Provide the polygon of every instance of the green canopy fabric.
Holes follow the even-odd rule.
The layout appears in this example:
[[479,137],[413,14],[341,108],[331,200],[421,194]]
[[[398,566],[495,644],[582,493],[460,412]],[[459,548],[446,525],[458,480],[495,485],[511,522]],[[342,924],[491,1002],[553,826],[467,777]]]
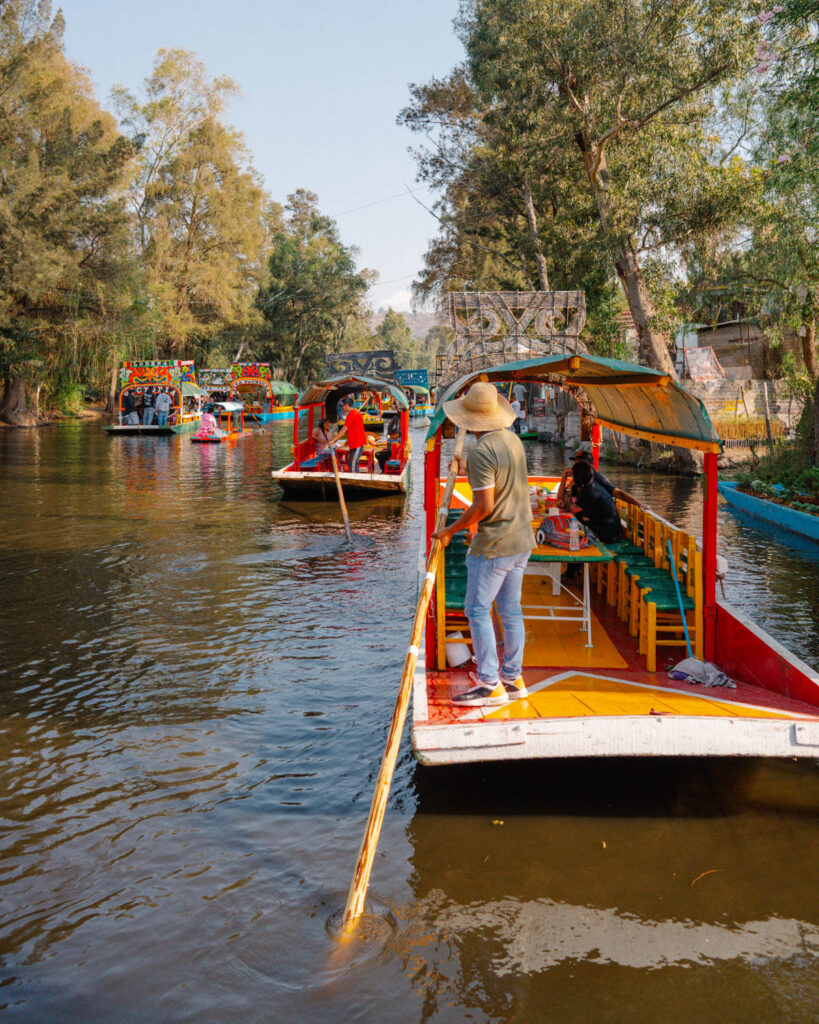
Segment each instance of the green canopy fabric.
[[604,427],[651,441],[719,453],[721,444],[703,403],[663,372],[623,361],[585,355],[559,354],[508,363],[475,371],[453,383],[440,398],[426,438],[433,437],[444,421],[443,403],[460,395],[476,380],[538,382],[556,385],[577,395],[581,405]]
[[295,386],[288,382],[279,380],[271,380],[270,383],[271,393],[275,395],[295,395],[299,392]]
[[181,392],[184,397],[194,397],[199,396],[208,397],[209,393],[190,382],[183,382],[181,385]]
[[377,391],[389,393],[394,399],[398,409],[405,410],[409,409],[409,402],[405,394],[396,386],[385,381],[358,375],[345,374],[323,380],[310,386],[298,396],[297,405],[302,406],[324,403],[328,396],[335,393],[341,396],[359,391]]

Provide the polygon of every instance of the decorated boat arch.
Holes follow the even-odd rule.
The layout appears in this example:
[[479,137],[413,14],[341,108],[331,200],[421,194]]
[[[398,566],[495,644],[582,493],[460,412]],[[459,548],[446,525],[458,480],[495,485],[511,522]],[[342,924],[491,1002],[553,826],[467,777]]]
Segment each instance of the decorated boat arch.
[[294,400],[298,393],[298,388],[288,382],[274,379],[270,363],[233,363],[231,367],[228,394],[228,400],[242,402],[249,416],[259,422],[293,419],[295,414]]
[[[644,507],[618,502],[624,537],[607,545],[589,533],[589,544],[573,552],[560,543],[560,531],[547,531],[534,549],[524,576],[522,603],[527,633],[522,694],[492,708],[451,704],[452,696],[469,689],[469,623],[464,611],[467,542],[463,533],[456,534],[437,562],[425,632],[413,682],[412,743],[417,758],[427,764],[547,757],[661,755],[817,756],[819,752],[819,674],[716,595],[717,543],[717,459],[721,445],[702,403],[666,374],[620,361],[564,352],[477,369],[450,383],[442,396],[427,435],[423,476],[428,555],[443,493],[444,444],[455,428],[445,417],[443,403],[464,393],[474,381],[544,383],[570,392],[593,421],[593,452],[596,465],[601,426],[646,440],[699,450],[704,455],[704,504],[700,536],[681,530]],[[557,478],[529,477],[534,530],[557,489]],[[447,515],[450,523],[472,502],[468,480],[459,477]],[[667,671],[685,659],[687,643],[695,660],[689,662],[713,687]],[[568,584],[561,578],[560,566],[577,562],[584,583]]]
[[[142,434],[159,435],[188,432],[197,428],[201,417],[201,404],[207,394],[198,387],[193,360],[176,360],[172,361],[126,361],[121,364],[119,372],[119,392],[117,398],[117,422],[104,428],[110,434]],[[143,412],[146,402],[154,407],[159,394],[168,394],[171,402],[166,422],[160,422],[154,415],[147,424]]]

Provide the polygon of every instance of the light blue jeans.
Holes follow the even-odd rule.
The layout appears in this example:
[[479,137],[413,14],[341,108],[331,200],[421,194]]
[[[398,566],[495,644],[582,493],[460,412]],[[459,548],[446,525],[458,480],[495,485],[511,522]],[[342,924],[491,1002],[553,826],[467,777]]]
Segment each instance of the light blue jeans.
[[496,640],[491,614],[494,601],[504,629],[504,654],[500,673],[506,680],[514,680],[521,674],[525,641],[525,626],[520,602],[523,576],[530,552],[495,558],[488,558],[467,554],[466,561],[468,575],[464,610],[468,619],[477,666],[477,676],[482,682],[493,683],[498,679],[499,669]]
[[168,413],[163,411],[156,411],[157,426],[162,427],[167,426],[168,420]]

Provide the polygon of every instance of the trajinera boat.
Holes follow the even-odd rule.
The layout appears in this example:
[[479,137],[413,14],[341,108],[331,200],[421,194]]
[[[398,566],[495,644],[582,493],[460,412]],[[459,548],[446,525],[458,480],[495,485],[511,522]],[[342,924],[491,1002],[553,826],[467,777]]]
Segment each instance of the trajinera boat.
[[[250,432],[244,429],[244,407],[241,402],[215,402],[205,408],[206,414],[203,418],[201,427],[191,438],[191,442],[201,444],[215,444],[233,442],[245,436],[249,436]],[[212,418],[208,424],[208,411]]]
[[242,402],[249,417],[253,420],[262,423],[274,420],[289,420],[295,416],[293,401],[298,392],[296,387],[288,382],[273,379],[270,363],[232,363],[227,400]]
[[431,396],[429,384],[429,373],[425,368],[415,370],[402,370],[396,371],[395,378],[396,382],[406,394],[410,403],[409,414],[411,418],[431,417],[434,411],[431,401]]
[[[108,435],[167,435],[194,431],[201,421],[201,406],[207,395],[197,384],[193,361],[125,361],[119,366],[120,389],[117,401],[117,423],[104,427]],[[155,411],[151,424],[143,424],[141,407],[147,395],[154,406],[160,393],[167,394],[171,400],[166,422],[158,423]],[[139,422],[128,422],[135,416]]]
[[[325,418],[336,424],[338,407],[342,398],[366,392],[376,395],[390,395],[399,418],[400,430],[398,441],[369,433],[359,465],[360,473],[348,472],[346,447],[336,449],[339,472],[345,494],[354,497],[374,496],[406,492],[410,473],[411,442],[409,434],[408,400],[401,390],[389,382],[363,376],[346,374],[328,378],[310,386],[297,397],[296,408],[298,412],[307,414],[306,427],[301,414],[294,422],[293,461],[273,472],[272,477],[288,493],[308,497],[336,497],[336,485],[330,454],[319,454],[312,436],[314,428]],[[386,451],[383,472],[379,472],[377,455]],[[364,427],[368,430],[368,422],[364,416]]]
[[[717,460],[721,445],[702,403],[664,373],[611,359],[555,355],[492,367],[461,378],[443,394],[426,438],[424,478],[427,555],[450,460],[443,454],[443,435],[455,433],[443,410],[443,402],[459,396],[476,380],[540,382],[568,390],[593,419],[592,447],[596,464],[602,427],[639,438],[696,450],[704,453],[704,501],[701,538],[687,533],[646,509],[618,503],[625,538],[607,546],[589,534],[589,543],[578,550],[565,550],[556,521],[550,540],[534,548],[524,576],[522,604],[527,633],[523,673],[527,696],[491,707],[453,706],[448,700],[474,685],[468,677],[469,627],[464,612],[467,534],[456,533],[440,559],[413,686],[412,743],[417,759],[429,764],[553,757],[644,755],[818,756],[819,752],[819,674],[717,595]],[[542,519],[559,481],[555,478],[530,477],[534,527]],[[448,514],[450,523],[472,502],[468,481],[459,477]],[[583,583],[565,584],[559,569],[572,562],[582,569]],[[686,660],[686,630],[695,656]],[[691,681],[702,674],[704,660],[707,685]],[[679,664],[681,679],[668,675]]]

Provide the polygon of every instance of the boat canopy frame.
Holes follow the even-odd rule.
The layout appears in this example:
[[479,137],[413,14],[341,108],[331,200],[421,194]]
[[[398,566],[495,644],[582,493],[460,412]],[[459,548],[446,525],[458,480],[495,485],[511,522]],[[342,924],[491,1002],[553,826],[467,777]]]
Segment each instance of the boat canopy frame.
[[409,410],[409,402],[402,389],[387,381],[361,375],[343,374],[331,378],[327,378],[308,387],[297,398],[297,408],[324,404],[328,397],[335,397],[337,401],[346,395],[361,391],[375,391],[388,393],[395,399],[397,408],[402,411]]
[[698,450],[706,453],[719,454],[722,446],[703,403],[665,372],[618,360],[595,356],[558,354],[507,363],[474,371],[454,382],[440,397],[427,434],[428,441],[440,430],[446,418],[442,403],[457,397],[474,381],[505,381],[546,383],[573,394],[581,407],[602,427],[649,441]]

